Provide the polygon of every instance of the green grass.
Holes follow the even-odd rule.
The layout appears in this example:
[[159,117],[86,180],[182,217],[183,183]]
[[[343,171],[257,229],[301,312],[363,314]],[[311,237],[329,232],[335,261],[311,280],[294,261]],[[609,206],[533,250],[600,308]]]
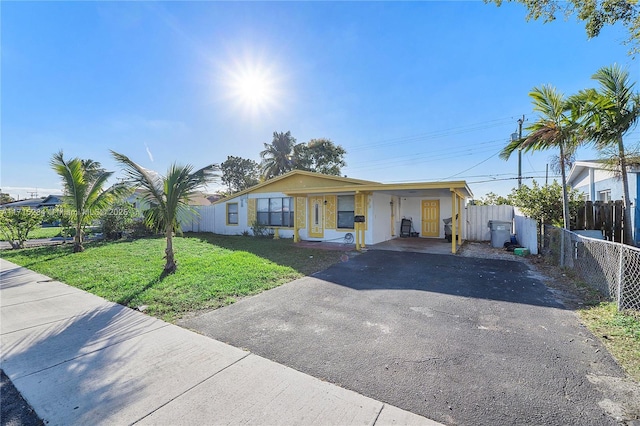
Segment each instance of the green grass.
[[61,232],[62,228],[60,227],[43,227],[37,228],[29,232],[28,237],[30,239],[51,238],[61,236]]
[[236,236],[224,236],[209,234],[186,234],[173,240],[178,266],[177,273],[162,277],[165,242],[163,238],[152,238],[129,241],[87,243],[85,252],[73,254],[71,244],[1,252],[0,257],[117,303],[132,307],[147,305],[147,313],[172,322],[187,312],[219,307],[234,302],[236,298],[261,292],[323,269],[340,260],[341,252],[297,247],[291,240],[275,240]]
[[580,317],[593,333],[602,341],[609,351],[618,361],[631,377],[640,383],[640,314],[632,311],[626,313],[617,311],[616,304],[612,302],[604,302],[588,308],[578,310]]

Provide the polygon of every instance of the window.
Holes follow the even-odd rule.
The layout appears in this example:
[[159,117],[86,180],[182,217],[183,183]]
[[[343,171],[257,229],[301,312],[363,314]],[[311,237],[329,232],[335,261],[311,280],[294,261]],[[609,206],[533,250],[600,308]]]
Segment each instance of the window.
[[238,225],[238,203],[227,203],[227,225]]
[[608,190],[598,191],[598,197],[599,201],[608,202],[612,201],[611,200],[611,191],[609,188]]
[[339,228],[354,229],[354,224],[355,198],[353,195],[347,195],[345,196],[337,196],[337,227]]
[[257,220],[259,224],[268,226],[287,227],[293,227],[294,223],[294,214],[293,199],[289,197],[284,198],[263,198],[257,199]]

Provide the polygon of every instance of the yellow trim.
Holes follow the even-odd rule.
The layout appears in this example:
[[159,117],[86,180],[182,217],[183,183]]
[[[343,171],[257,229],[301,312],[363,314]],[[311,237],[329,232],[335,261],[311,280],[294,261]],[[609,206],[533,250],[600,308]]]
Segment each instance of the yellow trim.
[[325,215],[324,224],[325,229],[337,229],[337,195],[326,195],[324,198],[325,209],[324,210]]
[[452,221],[452,235],[451,242],[452,246],[451,250],[454,255],[457,251],[457,231],[458,233],[457,224],[457,220],[455,220],[456,213],[457,199],[457,194],[455,191],[451,191],[452,211],[451,209],[452,217],[451,215]]
[[[308,199],[309,206],[308,209],[309,216],[308,221],[308,236],[311,238],[324,238],[324,197],[320,196],[310,197]],[[319,222],[316,228],[316,232],[314,232],[314,215],[316,207],[318,210],[318,220]]]
[[[225,218],[227,227],[228,226],[238,226],[239,224],[239,204],[236,202],[232,203],[227,203],[225,207],[226,207],[226,218]],[[237,215],[237,222],[235,223],[230,223],[229,220],[229,207],[230,205],[234,205],[236,206],[236,210],[235,214]]]
[[343,193],[361,191],[359,192],[384,191],[419,190],[434,189],[455,190],[459,191],[461,196],[468,197],[473,196],[465,181],[450,181],[446,182],[421,182],[398,184],[385,184],[381,183],[346,186],[323,187],[319,188],[293,189],[285,192],[290,195],[326,193]]
[[256,206],[256,199],[247,199],[247,226],[252,226],[257,217]]
[[[355,193],[355,208],[354,215],[361,215],[365,216],[365,220],[364,224],[363,231],[368,229],[368,205],[369,201],[368,197],[369,193]],[[354,227],[356,226],[354,223]]]
[[[294,170],[285,174],[265,181],[230,196],[217,201],[211,204],[216,204],[229,201],[245,194],[251,193],[285,179],[296,175],[309,177],[322,178],[330,182],[330,181],[341,182],[356,185],[365,185],[378,184],[377,182],[343,177],[311,172],[300,170]],[[303,195],[303,192],[296,190],[298,195]],[[281,191],[273,191],[276,192],[283,192]]]

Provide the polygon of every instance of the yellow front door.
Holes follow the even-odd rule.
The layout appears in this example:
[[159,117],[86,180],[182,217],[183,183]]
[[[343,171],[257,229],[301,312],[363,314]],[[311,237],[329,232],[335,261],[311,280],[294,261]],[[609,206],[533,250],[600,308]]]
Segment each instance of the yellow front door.
[[324,238],[324,221],[323,217],[324,201],[324,197],[309,197],[309,238]]
[[439,200],[422,200],[422,228],[421,237],[439,237],[440,233],[439,230],[440,214],[440,209]]

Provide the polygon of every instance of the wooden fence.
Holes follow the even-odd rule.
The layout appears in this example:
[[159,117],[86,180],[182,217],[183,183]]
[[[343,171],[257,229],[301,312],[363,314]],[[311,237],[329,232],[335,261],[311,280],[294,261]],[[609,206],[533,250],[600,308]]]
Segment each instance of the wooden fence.
[[598,230],[602,231],[605,239],[609,241],[622,242],[623,216],[624,213],[623,202],[620,200],[610,202],[594,201],[585,201],[583,206],[578,208],[575,220],[571,225],[571,230]]

